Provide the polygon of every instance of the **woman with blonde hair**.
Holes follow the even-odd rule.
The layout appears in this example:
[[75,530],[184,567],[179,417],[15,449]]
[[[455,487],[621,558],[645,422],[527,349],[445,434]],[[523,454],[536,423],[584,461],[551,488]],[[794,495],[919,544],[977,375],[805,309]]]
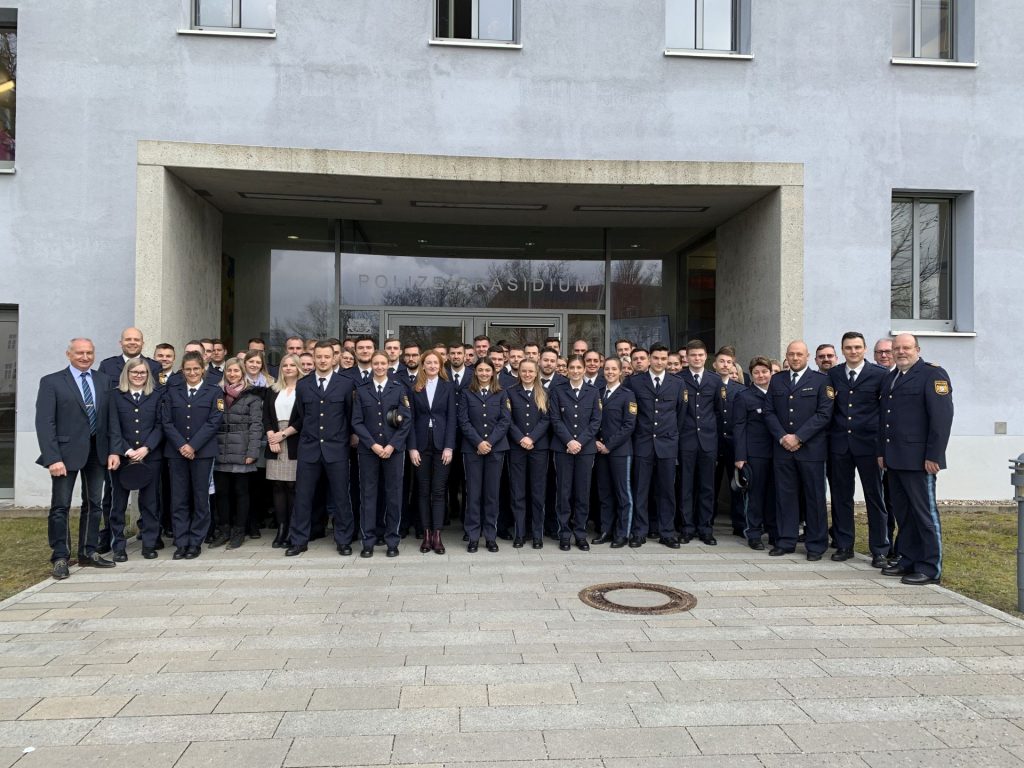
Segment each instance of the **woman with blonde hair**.
[[277,381],[268,389],[264,398],[263,419],[267,441],[266,456],[266,479],[272,483],[272,492],[277,529],[272,548],[288,547],[287,538],[295,496],[295,483],[297,467],[298,431],[288,423],[295,415],[295,386],[303,374],[299,355],[289,354],[282,357]]
[[243,367],[244,377],[252,387],[267,388],[274,384],[274,377],[269,373],[264,352],[257,349],[250,349],[245,354],[244,361],[239,361]]
[[513,548],[523,547],[526,533],[527,489],[529,489],[533,548],[538,549],[543,546],[543,540],[550,439],[550,421],[548,392],[537,381],[539,373],[538,364],[532,360],[522,360],[519,369],[519,380],[506,391],[511,405],[511,420],[508,432],[509,442],[508,466],[510,503],[514,521]]

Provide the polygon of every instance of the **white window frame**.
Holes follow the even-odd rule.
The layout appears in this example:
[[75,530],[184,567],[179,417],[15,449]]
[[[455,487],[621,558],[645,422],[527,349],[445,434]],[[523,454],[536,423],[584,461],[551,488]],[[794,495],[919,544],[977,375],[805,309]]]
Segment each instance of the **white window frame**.
[[[438,36],[439,16],[438,17],[439,2],[448,2],[450,19],[454,18],[454,0],[432,0],[433,9],[432,20],[432,33],[428,44],[440,46],[471,47],[506,49],[518,50],[523,48],[520,37],[521,29],[521,0],[507,0],[511,3],[513,16],[513,36],[511,40],[481,39],[477,37],[464,38],[456,37],[444,37]],[[479,0],[473,0],[473,26],[476,34],[479,34],[478,25],[478,17]]]
[[199,23],[199,0],[181,0],[185,26],[177,30],[178,34],[187,35],[203,35],[237,37],[264,38],[277,38],[276,29],[253,28],[241,27],[241,20],[242,4],[247,0],[232,0],[232,26],[226,27],[203,25]]
[[[704,25],[703,20],[705,0],[695,0],[694,27],[695,48],[684,48],[666,47],[664,51],[665,56],[751,60],[750,36],[751,0],[732,0],[732,21],[731,38],[732,48],[728,50],[704,49]],[[668,16],[668,5],[673,0],[666,0],[666,24]],[[669,30],[665,29],[666,45]]]

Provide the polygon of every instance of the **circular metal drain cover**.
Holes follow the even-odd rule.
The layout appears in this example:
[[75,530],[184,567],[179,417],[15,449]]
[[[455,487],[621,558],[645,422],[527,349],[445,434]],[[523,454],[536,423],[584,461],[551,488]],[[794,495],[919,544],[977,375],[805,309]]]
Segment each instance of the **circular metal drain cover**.
[[[617,582],[586,587],[577,594],[586,605],[600,610],[631,615],[662,615],[688,611],[696,605],[696,598],[687,592],[662,585],[636,582]],[[619,591],[642,592],[657,594],[666,597],[669,601],[647,606],[650,596],[630,601],[644,604],[628,605],[609,599],[608,594]]]

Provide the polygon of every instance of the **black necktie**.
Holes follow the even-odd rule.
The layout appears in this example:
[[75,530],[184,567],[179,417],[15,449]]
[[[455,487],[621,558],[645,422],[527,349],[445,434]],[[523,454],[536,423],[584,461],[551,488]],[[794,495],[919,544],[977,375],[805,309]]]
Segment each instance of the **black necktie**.
[[574,388],[574,396],[577,400],[578,399],[580,390],[579,388]]
[[605,395],[605,400],[606,402],[609,398],[612,392],[612,390],[606,390]]
[[382,396],[383,392],[383,388],[382,384],[377,386],[378,394],[378,396],[379,400]]
[[325,384],[326,378],[320,376],[319,381],[319,386],[318,388],[321,396],[325,394]]
[[389,375],[393,375],[395,372],[395,368],[391,367],[389,367],[388,370]]
[[542,380],[542,385],[546,390],[550,384],[550,380]]
[[133,395],[134,400],[137,405],[140,401],[141,396],[139,392],[135,392]]
[[363,382],[364,382],[368,381],[370,376],[370,372],[368,371],[363,371],[362,374],[362,378]]
[[481,394],[485,397],[488,396],[489,392],[489,390],[485,388],[481,390]]
[[525,390],[525,393],[528,400],[533,398],[532,397],[532,390]]
[[695,383],[698,389],[699,389],[700,385],[700,375],[695,373],[694,377]]
[[195,395],[198,389],[194,388],[190,388],[189,391],[189,399],[191,400]]
[[791,375],[791,386],[795,386],[798,376],[798,374],[795,370]]
[[461,375],[458,373],[454,373],[453,376],[455,385],[458,387],[460,384]]
[[856,371],[852,370],[849,370],[849,385],[852,387],[855,381],[856,377]]
[[654,379],[654,388],[656,394],[660,391],[660,377],[656,376]]

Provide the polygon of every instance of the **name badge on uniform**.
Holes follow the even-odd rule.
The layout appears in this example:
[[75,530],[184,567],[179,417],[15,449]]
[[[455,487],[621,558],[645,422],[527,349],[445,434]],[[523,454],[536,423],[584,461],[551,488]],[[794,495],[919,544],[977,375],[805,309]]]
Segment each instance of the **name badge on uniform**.
[[638,412],[638,407],[636,402],[630,402],[628,406],[629,413],[632,415],[636,415]]
[[830,399],[835,399],[835,390],[830,386],[826,386],[826,394],[829,398]]
[[222,412],[225,410],[225,406],[224,399],[222,398],[218,398],[217,401],[217,409]]
[[803,392],[810,392],[814,390],[814,388],[812,387],[805,387],[800,390]]
[[942,380],[934,380],[934,390],[936,394],[941,395],[949,395],[950,389],[948,381]]

